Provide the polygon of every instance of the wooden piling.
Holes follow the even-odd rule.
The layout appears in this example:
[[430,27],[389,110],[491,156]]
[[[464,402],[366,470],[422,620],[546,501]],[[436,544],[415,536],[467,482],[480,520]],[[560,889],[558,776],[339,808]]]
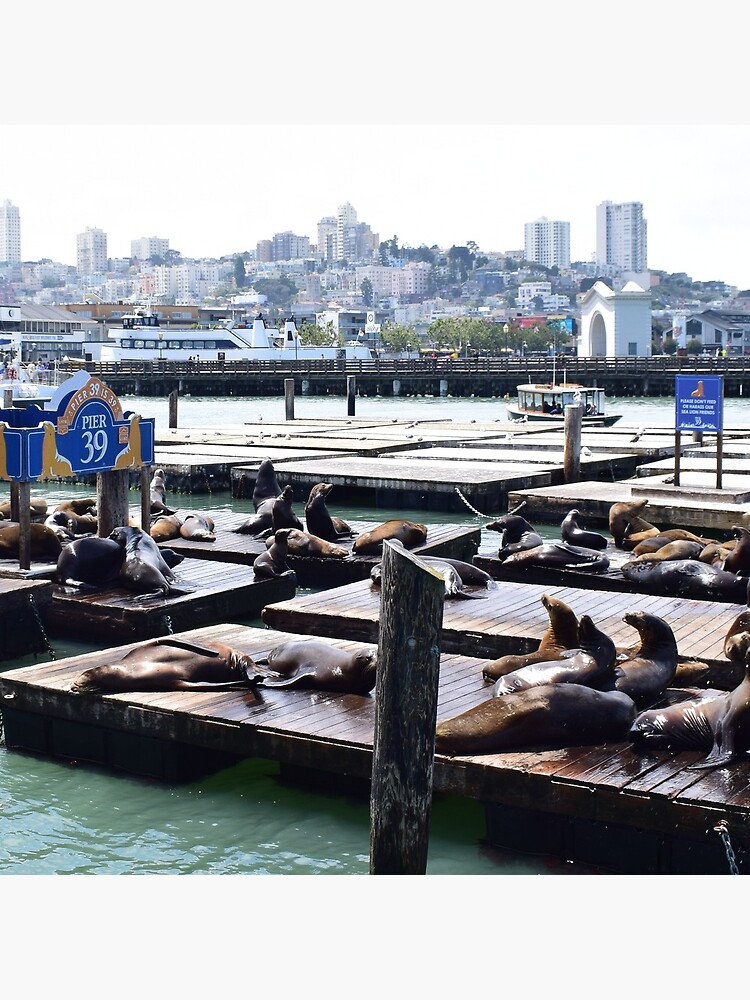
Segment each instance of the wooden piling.
[[580,462],[582,419],[582,403],[565,405],[564,420],[564,483],[571,483],[580,481]]
[[3,393],[3,407],[6,409],[10,409],[13,404],[13,393],[12,389],[5,389]]
[[141,522],[141,528],[145,531],[150,532],[151,508],[150,486],[151,476],[151,467],[143,465],[140,470]]
[[445,588],[442,577],[419,561],[414,555],[385,541],[383,550],[371,793],[370,875],[396,874],[417,875],[426,873],[429,821],[431,801],[440,657],[439,641],[442,628]]
[[31,548],[30,527],[31,515],[30,482],[18,482],[18,501],[19,511],[18,515],[19,531],[19,568],[23,570],[29,570],[31,563]]
[[177,428],[178,390],[176,389],[170,392],[168,398],[168,412],[169,428]]
[[106,537],[117,527],[128,525],[130,515],[129,511],[128,484],[129,475],[128,469],[97,473],[97,536]]
[[295,393],[294,378],[285,378],[284,381],[285,407],[285,420],[294,420],[294,397]]
[[355,416],[356,376],[347,376],[346,383],[347,405],[347,416]]

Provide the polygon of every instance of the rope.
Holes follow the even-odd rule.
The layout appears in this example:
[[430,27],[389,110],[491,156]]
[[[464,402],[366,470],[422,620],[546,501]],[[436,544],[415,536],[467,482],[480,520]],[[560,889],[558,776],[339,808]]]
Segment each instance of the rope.
[[730,874],[739,875],[739,870],[736,862],[736,858],[732,847],[730,841],[728,833],[726,820],[722,820],[712,829],[719,834],[724,846],[730,870]]

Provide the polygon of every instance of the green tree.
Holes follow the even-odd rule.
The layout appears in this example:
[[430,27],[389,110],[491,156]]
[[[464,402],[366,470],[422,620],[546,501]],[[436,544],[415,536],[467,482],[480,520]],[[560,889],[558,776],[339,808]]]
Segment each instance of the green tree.
[[254,282],[254,288],[260,294],[265,295],[269,304],[283,309],[291,305],[298,292],[297,287],[293,280],[285,275],[277,279],[259,279]]
[[662,353],[669,355],[673,355],[676,353],[678,345],[676,340],[672,337],[668,337],[664,339],[662,346]]
[[312,346],[324,346],[329,347],[338,344],[338,339],[335,326],[330,320],[324,324],[316,324],[307,322],[303,322],[299,330],[300,342]]
[[234,278],[235,284],[238,289],[245,287],[246,281],[245,265],[242,256],[239,255],[235,257],[234,264]]
[[386,349],[393,352],[410,351],[414,351],[418,349],[419,345],[419,336],[413,328],[406,326],[387,322],[382,326],[380,336],[381,342]]
[[370,307],[373,303],[373,287],[372,283],[368,278],[364,278],[361,284],[360,289],[365,307]]
[[686,350],[689,355],[695,355],[700,354],[703,348],[703,345],[700,339],[694,337],[687,341]]

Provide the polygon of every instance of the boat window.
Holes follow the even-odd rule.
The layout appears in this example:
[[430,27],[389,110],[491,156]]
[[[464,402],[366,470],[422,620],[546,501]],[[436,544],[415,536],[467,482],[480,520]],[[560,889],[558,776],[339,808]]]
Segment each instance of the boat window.
[[120,340],[121,347],[126,348],[133,348],[133,341],[128,338],[124,338]]
[[213,350],[216,349],[216,342],[214,341],[205,341],[205,349],[209,350]]
[[170,349],[178,349],[182,346],[180,341],[173,341],[171,340],[167,342],[167,347]]
[[157,348],[157,343],[153,341],[145,341],[145,345],[146,349],[151,350],[156,350]]
[[137,349],[143,349],[144,347],[144,341],[142,340],[136,340],[133,342],[133,346]]

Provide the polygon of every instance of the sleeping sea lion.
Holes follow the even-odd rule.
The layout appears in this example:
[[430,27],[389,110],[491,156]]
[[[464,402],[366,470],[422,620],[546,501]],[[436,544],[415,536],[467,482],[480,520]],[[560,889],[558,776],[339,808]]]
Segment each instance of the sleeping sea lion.
[[286,688],[310,688],[366,695],[376,686],[377,646],[350,652],[316,639],[300,639],[285,642],[271,650],[266,657],[256,660],[257,665],[267,665],[275,676],[265,676],[261,682],[263,687]]
[[[48,512],[48,502],[43,498],[32,498],[30,501],[30,519],[44,520]],[[11,520],[11,503],[9,500],[0,503],[0,520]]]
[[662,696],[665,690],[674,680],[678,659],[678,650],[673,630],[666,621],[656,615],[641,610],[624,614],[623,621],[639,631],[640,644],[627,654],[618,655],[616,688],[631,697],[639,710],[650,707]]
[[730,552],[726,555],[721,566],[723,570],[742,576],[750,576],[750,528],[734,524],[731,530],[736,543]]
[[608,542],[604,536],[594,531],[584,529],[580,523],[580,512],[575,508],[570,510],[561,523],[561,539],[565,542],[572,545],[595,550],[602,550],[607,548]]
[[549,684],[575,683],[599,689],[612,689],[615,684],[616,647],[611,638],[597,628],[590,616],[582,615],[578,624],[578,647],[564,651],[557,657],[551,660],[532,663],[501,677],[495,682],[493,697],[501,697],[533,687],[540,687]]
[[[341,559],[347,558],[350,554],[349,549],[326,539],[298,529],[288,529],[287,542],[287,550],[289,555],[318,558]],[[274,542],[274,535],[266,540],[266,546],[270,547]]]
[[182,523],[181,517],[177,514],[159,514],[152,519],[149,530],[150,535],[157,543],[172,540],[180,537],[180,530]]
[[628,696],[618,691],[599,691],[581,684],[548,684],[497,698],[490,698],[471,709],[451,719],[440,722],[436,728],[435,749],[437,753],[451,755],[460,754],[469,755],[535,748],[559,749],[564,747],[606,743],[625,739],[635,714],[634,704]]
[[750,610],[746,609],[738,614],[731,624],[725,636],[723,647],[724,656],[731,662],[741,666],[746,663],[748,651],[750,651]]
[[541,536],[526,519],[516,514],[507,514],[483,526],[488,530],[501,532],[501,542],[497,557],[501,560],[505,560],[511,554],[533,548],[541,544],[543,540]]
[[48,527],[53,530],[63,545],[72,540],[76,537],[73,524],[69,521],[69,515],[63,511],[55,511],[46,517],[43,523]]
[[711,541],[695,534],[687,529],[674,528],[657,531],[656,534],[649,532],[626,533],[622,548],[637,555],[658,550],[670,542],[683,541],[691,541],[700,544],[702,548]]
[[261,461],[256,478],[252,496],[252,501],[257,513],[257,511],[263,501],[276,498],[281,493],[282,489],[277,480],[273,464],[269,457]]
[[212,542],[216,541],[215,529],[215,522],[209,515],[195,512],[190,512],[184,516],[179,529],[179,533],[180,537],[189,540],[208,542]]
[[407,549],[411,549],[426,542],[427,529],[425,525],[407,520],[393,519],[384,522],[370,530],[361,534],[355,539],[352,550],[354,555],[365,555],[382,554],[384,540],[399,540]]
[[485,681],[494,682],[500,677],[529,664],[554,659],[567,650],[578,647],[578,618],[571,608],[562,600],[551,595],[544,594],[540,599],[548,614],[549,622],[536,650],[527,654],[507,654],[492,661],[483,668],[482,674]]
[[97,496],[88,496],[90,497],[68,499],[57,503],[55,507],[55,511],[60,511],[71,512],[78,515],[96,514],[97,500]]
[[628,561],[621,566],[622,575],[641,590],[651,593],[673,597],[684,597],[700,600],[716,600],[732,603],[747,604],[750,593],[748,580],[696,559],[676,559],[651,562]]
[[74,679],[70,689],[73,694],[108,694],[132,691],[225,690],[246,689],[260,680],[251,657],[225,644],[211,640],[202,645],[179,638],[167,637],[148,642],[130,651],[116,662],[90,668]]
[[666,561],[678,559],[693,559],[697,560],[704,547],[701,542],[684,539],[678,539],[673,541],[669,541],[650,551],[646,550],[634,555],[633,562]]
[[[35,559],[57,561],[63,545],[56,531],[44,523],[30,522],[29,527],[30,558]],[[0,520],[0,559],[19,558],[20,528],[19,522],[7,520]]]
[[305,519],[308,531],[312,534],[329,541],[334,542],[343,537],[351,537],[354,533],[350,527],[343,519],[331,515],[328,510],[326,504],[327,499],[333,488],[333,484],[327,483],[319,483],[312,487],[305,506]]
[[53,579],[61,585],[101,588],[114,585],[119,580],[119,572],[124,556],[123,547],[112,539],[93,536],[80,536],[64,546],[57,560],[57,566]]
[[603,551],[570,545],[562,541],[548,541],[534,547],[510,554],[503,561],[504,565],[518,568],[529,567],[552,566],[558,568],[576,568],[595,573],[605,572],[609,568],[610,560]]
[[[488,595],[485,591],[498,589],[497,582],[487,573],[472,564],[457,560],[435,556],[426,556],[418,555],[416,560],[440,574],[444,581],[446,598],[472,599],[485,599]],[[374,586],[380,587],[382,583],[382,563],[377,563],[371,571],[370,578]],[[401,542],[393,540],[391,544],[405,548]],[[469,590],[468,587],[481,587],[481,591]]]
[[287,562],[288,550],[288,538],[291,528],[280,528],[274,534],[272,544],[256,558],[253,564],[253,571],[256,578],[275,578],[292,571]]

